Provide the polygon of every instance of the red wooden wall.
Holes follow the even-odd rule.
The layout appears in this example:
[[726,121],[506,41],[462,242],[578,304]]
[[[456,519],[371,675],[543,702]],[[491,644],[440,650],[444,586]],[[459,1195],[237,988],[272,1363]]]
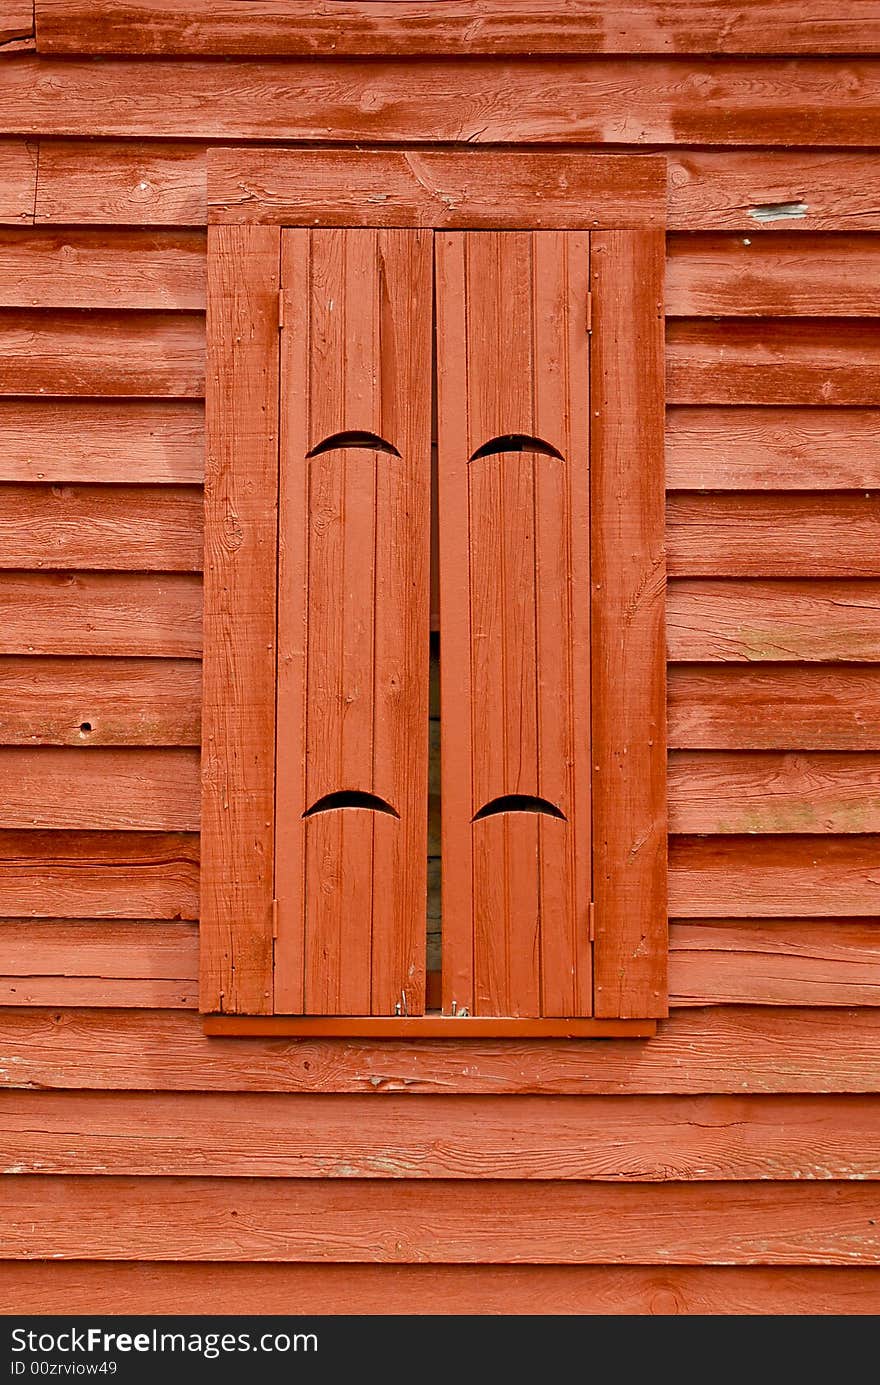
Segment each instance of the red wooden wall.
[[[231,3],[210,6],[217,25],[185,41],[173,15],[209,7],[138,0],[139,24],[106,42],[121,55],[90,61],[105,0],[37,0],[36,54],[30,1],[13,0],[0,23],[0,1078],[0,1305],[20,1311],[161,1310],[284,1310],[643,1313],[876,1312],[880,1298],[880,606],[880,173],[875,150],[880,102],[880,6],[738,5],[740,29],[724,30],[729,4],[690,6],[681,26],[651,24],[634,35],[608,21],[593,51],[560,36],[561,58],[490,58],[353,61],[271,56],[272,16],[304,10],[293,1],[260,4],[270,35],[246,46]],[[464,1073],[454,1044],[206,1039],[196,1016],[201,479],[203,466],[205,146],[211,141],[326,139],[344,141],[575,143],[669,156],[668,370],[671,1017],[652,1041],[484,1043]],[[492,9],[455,0],[446,12]]]

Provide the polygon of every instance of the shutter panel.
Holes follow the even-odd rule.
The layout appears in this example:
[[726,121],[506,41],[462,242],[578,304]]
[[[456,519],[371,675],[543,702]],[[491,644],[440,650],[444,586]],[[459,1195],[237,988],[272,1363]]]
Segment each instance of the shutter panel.
[[597,1017],[653,1017],[667,1014],[665,594],[663,433],[664,413],[663,281],[666,242],[662,231],[610,230],[592,234],[593,337],[592,342],[592,501],[595,898],[596,904],[595,1004]]
[[277,926],[275,1012],[324,1015],[417,1014],[424,1011],[429,594],[432,263],[430,231],[295,229],[282,232],[282,277],[285,311],[281,358],[276,853]]
[[438,232],[436,237],[441,615],[444,1010],[467,1008],[475,1015],[571,1017],[591,1015],[589,912],[591,894],[589,544],[589,344],[588,339],[589,237],[586,232]]
[[206,410],[209,446],[206,465],[205,596],[203,694],[203,779],[201,857],[201,1009],[232,1014],[269,1014],[272,1009],[272,893],[275,675],[278,341],[277,312],[280,232],[273,227],[210,227],[208,235],[208,356]]

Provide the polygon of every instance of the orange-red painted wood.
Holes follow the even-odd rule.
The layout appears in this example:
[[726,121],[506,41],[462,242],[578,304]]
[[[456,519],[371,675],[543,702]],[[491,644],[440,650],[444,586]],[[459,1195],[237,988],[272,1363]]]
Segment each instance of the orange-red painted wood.
[[738,922],[703,920],[694,923],[674,922],[670,925],[670,1003],[675,1006],[732,1004],[877,1006],[880,1002],[880,923],[876,920],[837,920],[825,921],[806,920]]
[[0,1253],[8,1259],[117,1259],[174,1260],[325,1261],[329,1245],[339,1261],[409,1263],[699,1263],[876,1265],[880,1260],[880,1232],[876,1217],[877,1191],[868,1183],[619,1184],[572,1182],[409,1182],[362,1180],[330,1183],[316,1180],[151,1179],[147,1198],[140,1179],[19,1176],[0,1182]]
[[326,1036],[370,1040],[396,1039],[406,1041],[431,1040],[471,1042],[475,1039],[514,1039],[522,1036],[525,1024],[529,1036],[536,1040],[544,1039],[613,1038],[644,1039],[656,1033],[655,1021],[617,1020],[595,1020],[591,1018],[549,1019],[541,1017],[516,1018],[468,1017],[425,1014],[405,1017],[368,1016],[361,1018],[333,1016],[207,1016],[204,1021],[205,1033],[213,1036],[318,1038]]
[[766,229],[773,232],[851,231],[880,229],[877,162],[873,155],[832,151],[777,151],[764,148],[757,150],[697,150],[677,149],[669,151],[669,230],[740,230],[748,232]]
[[[198,918],[199,882],[199,843],[197,834],[148,832],[0,831],[0,917],[190,919]],[[131,891],[132,878],[138,881],[137,893]]]
[[202,565],[202,492],[198,487],[59,485],[15,483],[0,484],[0,568],[23,570],[32,568],[178,571],[199,571]]
[[671,666],[668,673],[668,742],[671,748],[697,750],[799,750],[880,751],[880,669],[867,666],[843,665],[800,666],[789,664],[757,666],[695,664]]
[[10,44],[17,40],[27,38],[34,34],[35,8],[34,0],[7,0],[4,13],[0,21],[0,45]]
[[320,0],[251,0],[245,11],[233,0],[115,0],[36,0],[37,45],[41,52],[170,55],[296,55],[329,54],[432,56],[592,53],[627,54],[877,53],[880,49],[880,11],[875,0],[852,0],[844,9],[829,0],[811,0],[807,9],[791,0],[767,8],[757,0],[678,3],[671,14],[664,0],[628,0],[628,4],[587,0],[445,0],[441,6],[421,0],[394,3],[357,0]]
[[671,495],[667,504],[667,548],[670,575],[677,577],[715,576],[848,578],[880,576],[880,493],[860,492],[828,494],[779,492],[765,495],[730,492],[714,495],[683,492]]
[[[332,1179],[581,1179],[624,1182],[880,1179],[880,1099],[873,1096],[665,1096],[495,1097],[386,1095],[370,1102],[355,1094],[333,1096],[189,1093],[185,1099],[174,1093],[5,1092],[0,1095],[0,1166],[24,1173],[142,1176],[174,1175]],[[120,959],[106,958],[118,970],[143,969],[141,959],[173,973],[172,927],[148,925],[161,938],[150,951],[126,948]]]
[[199,402],[172,400],[40,400],[0,398],[0,482],[80,482],[112,484],[200,484],[204,474],[204,406]]
[[41,231],[30,229],[0,231],[0,307],[202,309],[205,305],[205,235],[203,231],[160,231],[102,229]]
[[233,65],[215,62],[58,59],[19,53],[4,62],[0,76],[4,132],[17,135],[228,140],[241,139],[400,143],[419,142],[457,143],[673,144],[868,147],[875,141],[880,89],[880,68],[873,60],[812,57],[781,63],[773,59],[706,58],[682,62],[662,58],[512,59],[502,65],[491,59],[474,58],[458,65],[424,58],[416,65],[389,60],[365,63],[356,59],[244,60]]
[[[282,282],[285,302],[281,378],[281,481],[279,523],[279,690],[278,694],[276,894],[278,910],[274,1006],[278,1013],[317,1015],[418,1015],[424,1010],[430,502],[431,340],[431,236],[418,230],[299,230],[282,233]],[[354,793],[362,799],[338,804],[333,796]]]
[[33,222],[36,191],[38,147],[36,143],[2,139],[0,143],[0,224],[27,226]]
[[208,151],[208,214],[210,221],[335,226],[382,226],[481,229],[594,228],[607,225],[638,226],[663,224],[667,192],[666,164],[662,158],[643,156],[636,161],[615,155],[506,151],[503,155],[477,150],[393,150],[256,149],[244,145]]
[[703,319],[672,319],[667,328],[667,394],[672,404],[815,405],[880,405],[880,347],[874,322],[860,319],[763,319],[759,324],[749,319],[730,318],[712,323]]
[[[682,149],[668,153],[668,214],[670,227],[679,230],[767,230],[774,234],[828,231],[880,230],[876,162],[869,154],[754,151],[711,152]],[[207,220],[205,145],[148,140],[86,142],[43,140],[39,142],[40,177],[36,200],[36,222],[118,225],[201,225]],[[0,141],[0,166],[6,165],[5,184],[0,178],[0,217],[25,225],[33,219],[37,142]],[[252,149],[251,159],[263,158],[258,148]]]
[[874,445],[880,426],[880,411],[864,408],[824,408],[673,406],[666,413],[666,479],[669,490],[750,491],[805,492],[880,488],[880,450]]
[[[486,1039],[470,1041],[315,1039],[206,1036],[200,1016],[169,1012],[97,1011],[89,1009],[0,1010],[0,1035],[9,1061],[0,1076],[0,1085],[15,1088],[260,1092],[453,1094],[524,1095],[761,1093],[879,1093],[877,1052],[880,1041],[880,1011],[875,1007],[848,1008],[733,1006],[674,1010],[651,1039],[571,1040]],[[156,860],[175,856],[167,837],[159,841]],[[71,917],[86,917],[89,907],[81,894]],[[727,900],[740,883],[728,866]],[[687,863],[675,848],[672,863],[685,874]],[[8,915],[12,895],[0,891],[0,902]],[[105,852],[119,865],[114,842]],[[179,903],[173,913],[189,917]]]
[[0,920],[0,994],[4,1005],[72,1004],[103,1007],[138,1006],[196,1009],[198,1004],[198,948],[196,927],[190,923],[62,921]]
[[39,657],[30,656],[0,656],[0,745],[136,746],[141,745],[192,746],[200,744],[201,672],[197,660]]
[[880,586],[877,582],[690,580],[678,579],[669,583],[667,599],[667,648],[670,659],[748,662],[824,662],[838,660],[872,663],[880,661]]
[[196,832],[199,826],[199,757],[196,749],[156,748],[127,748],[19,747],[0,747],[0,775],[5,786],[0,807],[0,829],[30,828],[60,830]]
[[[701,919],[691,922],[673,921],[670,927],[670,1004],[675,1007],[705,1005],[867,1006],[880,1004],[880,934],[876,920],[761,920],[746,922]],[[75,923],[68,927],[55,919],[40,929],[14,922],[12,964],[6,948],[0,948],[5,983],[2,1004],[139,1009],[197,1008],[197,931],[170,939],[152,923]],[[277,1018],[265,1017],[212,1017],[205,1021],[207,1034],[318,1041],[324,1037],[416,1043],[439,1039],[453,1041],[457,1054],[475,1040],[523,1038],[523,1021],[416,1018]],[[654,1032],[654,1022],[603,1020],[535,1020],[527,1024],[531,1041],[557,1038],[645,1038]],[[647,1136],[642,1118],[638,1117],[640,1151]],[[540,1122],[541,1141],[551,1138]]]
[[880,831],[880,755],[863,751],[840,753],[822,751],[781,754],[769,751],[747,752],[689,751],[672,751],[668,763],[669,830],[678,833],[863,833]]
[[773,835],[759,836],[674,837],[670,839],[670,916],[682,918],[852,917],[880,915],[880,837],[870,834],[854,836]]
[[158,396],[196,398],[204,395],[204,316],[200,313],[97,311],[0,309],[0,395]]
[[660,1016],[666,1012],[666,863],[664,606],[666,581],[663,522],[663,235],[618,231],[591,234],[591,283],[594,301],[591,364],[591,514],[594,889],[595,909],[595,1012],[597,1016]]
[[69,572],[5,572],[0,575],[0,653],[16,655],[60,655],[194,657],[200,655],[202,643],[202,579],[196,574]]
[[757,229],[750,235],[735,234],[671,235],[667,247],[666,282],[667,314],[680,317],[725,316],[771,317],[800,316],[871,316],[880,313],[880,246],[873,236],[856,234],[806,235]]
[[32,196],[32,218],[37,225],[54,223],[108,226],[202,226],[206,221],[206,162],[204,146],[158,142],[151,139],[126,142],[39,141],[39,177],[34,201]]
[[292,1302],[300,1313],[511,1315],[516,1313],[558,1315],[875,1315],[880,1287],[880,1271],[870,1268],[822,1267],[428,1266],[233,1264],[160,1264],[145,1262],[0,1262],[0,1292],[13,1313],[92,1313],[201,1314],[208,1299],[216,1313],[288,1314]]
[[589,285],[589,244],[585,232],[499,232],[437,234],[439,484],[444,908],[444,1012],[467,1007],[475,1016],[585,1016],[592,1010],[589,929],[591,870],[589,759],[589,371],[586,301]]
[[278,313],[280,234],[275,228],[215,228],[209,233],[207,401],[208,449],[205,486],[205,644],[203,692],[201,978],[201,1003],[204,1009],[267,1014],[272,1008],[272,915],[274,833],[278,432]]

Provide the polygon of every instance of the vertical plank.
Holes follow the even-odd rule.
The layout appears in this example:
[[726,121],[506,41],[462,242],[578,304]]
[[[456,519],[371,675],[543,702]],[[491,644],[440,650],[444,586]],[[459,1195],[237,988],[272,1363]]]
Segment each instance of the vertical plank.
[[469,629],[471,618],[471,572],[470,567],[468,437],[470,432],[466,327],[465,237],[458,233],[435,233],[435,273],[437,361],[439,562],[440,576],[440,662],[441,706],[444,730],[441,741],[442,812],[441,816],[443,957],[442,962],[442,1008],[447,1015],[462,1009],[473,1011],[474,977],[472,899],[473,881],[472,785],[471,654],[462,633]]
[[277,493],[278,451],[277,420],[279,378],[277,313],[280,231],[266,227],[213,227],[209,228],[205,604],[201,945],[201,1009],[229,1013],[266,1013],[272,1010],[272,951]]
[[276,1011],[324,1014],[419,1013],[424,1009],[429,598],[431,306],[430,237],[425,231],[330,230],[284,231],[283,270],[291,327],[283,333],[279,638],[281,675],[279,687]]
[[395,370],[383,369],[379,377],[379,408],[386,436],[394,439],[402,455],[402,464],[377,464],[375,586],[373,773],[376,793],[399,808],[400,822],[375,814],[373,897],[378,901],[397,900],[381,929],[374,928],[372,958],[372,1013],[385,1014],[400,1000],[403,1010],[417,1014],[425,1009],[430,601],[432,371],[432,234],[387,230],[379,233],[383,288],[379,317],[380,341],[393,358]]
[[280,333],[279,482],[277,645],[276,815],[275,881],[276,917],[274,1004],[275,1013],[301,1014],[305,999],[304,868],[301,824],[306,808],[306,759],[304,752],[308,631],[308,519],[310,511],[310,487],[315,475],[305,462],[309,446],[309,408],[286,408],[288,390],[301,390],[308,379],[312,346],[311,323],[311,238],[308,229],[287,229],[281,236],[281,285],[284,328]]
[[473,968],[473,1013],[518,1016],[590,1014],[591,1000],[588,918],[590,877],[589,794],[589,616],[574,612],[589,606],[588,490],[589,482],[587,295],[589,264],[587,236],[563,232],[487,232],[438,235],[437,256],[442,669],[443,673],[444,1007],[462,1003],[457,980]]
[[665,583],[663,497],[663,234],[658,231],[609,231],[592,234],[591,274],[594,300],[592,347],[592,496],[593,802],[596,930],[595,1010],[600,1017],[652,1017],[666,1014],[666,873],[664,605]]

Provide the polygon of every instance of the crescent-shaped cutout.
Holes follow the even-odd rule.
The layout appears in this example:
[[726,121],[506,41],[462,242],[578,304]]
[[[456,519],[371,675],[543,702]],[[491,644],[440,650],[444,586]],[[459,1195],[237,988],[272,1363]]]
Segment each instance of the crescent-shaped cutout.
[[401,454],[393,445],[376,434],[368,431],[356,430],[339,431],[328,437],[311,449],[307,454],[310,459],[329,451],[350,448],[379,451],[398,458]]
[[499,814],[513,812],[523,812],[546,815],[558,819],[566,820],[565,815],[560,809],[544,798],[529,795],[511,794],[495,798],[481,808],[474,816],[472,820],[474,822]]
[[552,457],[564,461],[562,454],[552,445],[539,438],[521,434],[508,434],[498,436],[489,440],[474,451],[469,460],[471,461],[505,452],[522,451],[534,452]]
[[321,813],[339,809],[353,808],[364,809],[381,812],[399,819],[399,813],[386,801],[377,795],[370,792],[355,790],[341,790],[324,795],[303,813],[303,818],[308,818]]

